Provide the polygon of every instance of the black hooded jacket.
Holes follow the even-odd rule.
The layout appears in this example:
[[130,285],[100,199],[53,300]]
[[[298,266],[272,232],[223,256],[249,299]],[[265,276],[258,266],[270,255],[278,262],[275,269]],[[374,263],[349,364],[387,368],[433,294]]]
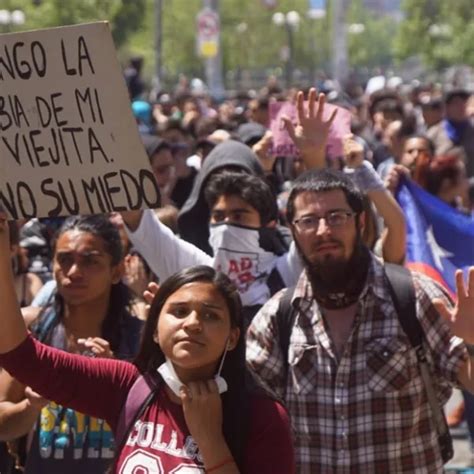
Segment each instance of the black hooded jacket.
[[225,169],[240,170],[247,173],[259,176],[264,177],[264,173],[256,155],[249,147],[237,141],[230,140],[217,145],[206,158],[201,169],[195,179],[193,188],[189,197],[183,206],[178,217],[178,228],[180,236],[185,240],[192,243],[207,253],[212,256],[212,250],[208,242],[209,236],[209,232],[208,223],[210,215],[210,211],[204,197],[204,191],[206,183],[210,176],[217,171]]

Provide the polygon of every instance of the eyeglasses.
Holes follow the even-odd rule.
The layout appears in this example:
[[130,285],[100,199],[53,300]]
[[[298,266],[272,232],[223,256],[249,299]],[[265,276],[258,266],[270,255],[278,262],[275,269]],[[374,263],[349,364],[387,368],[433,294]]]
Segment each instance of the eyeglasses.
[[317,230],[319,226],[320,220],[323,219],[328,227],[338,227],[342,226],[347,223],[350,218],[357,213],[343,210],[333,210],[328,212],[323,216],[309,215],[293,220],[293,223],[297,228],[300,232],[305,232]]

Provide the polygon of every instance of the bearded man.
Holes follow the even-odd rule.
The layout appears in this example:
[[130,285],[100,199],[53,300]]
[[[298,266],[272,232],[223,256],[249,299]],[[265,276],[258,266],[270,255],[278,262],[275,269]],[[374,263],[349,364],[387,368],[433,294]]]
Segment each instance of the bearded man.
[[[433,414],[430,407],[415,351],[401,326],[391,295],[383,264],[362,243],[361,234],[364,224],[362,196],[351,180],[338,171],[324,169],[306,172],[296,179],[288,199],[287,214],[293,236],[305,268],[292,294],[291,303],[294,318],[288,334],[283,334],[278,319],[279,308],[285,289],[271,298],[253,319],[247,335],[247,362],[257,380],[286,404],[295,433],[295,448],[298,473],[342,474],[357,473],[443,473],[443,466]],[[464,286],[462,273],[457,273],[458,303],[453,310],[444,290],[432,280],[415,272],[411,274],[415,291],[417,317],[422,327],[428,362],[436,397],[441,405],[449,399],[452,385],[463,386],[470,391],[474,390],[474,362],[466,343],[474,343],[474,267],[470,270],[468,287]],[[289,349],[284,353],[281,339],[287,337]]]

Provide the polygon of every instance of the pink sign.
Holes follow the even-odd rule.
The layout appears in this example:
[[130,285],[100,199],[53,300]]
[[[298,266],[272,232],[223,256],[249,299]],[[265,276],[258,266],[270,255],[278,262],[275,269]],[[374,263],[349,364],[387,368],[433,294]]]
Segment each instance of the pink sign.
[[[273,146],[271,151],[274,156],[296,157],[299,153],[296,147],[283,125],[282,117],[287,116],[293,123],[296,128],[298,124],[296,104],[289,102],[274,102],[270,104],[270,129],[273,135]],[[347,135],[351,133],[351,113],[346,109],[330,104],[325,104],[323,116],[323,120],[329,120],[334,110],[338,110],[336,117],[330,129],[329,134],[326,151],[327,156],[334,158],[343,156],[343,138]],[[308,103],[306,100],[305,108],[307,111]]]

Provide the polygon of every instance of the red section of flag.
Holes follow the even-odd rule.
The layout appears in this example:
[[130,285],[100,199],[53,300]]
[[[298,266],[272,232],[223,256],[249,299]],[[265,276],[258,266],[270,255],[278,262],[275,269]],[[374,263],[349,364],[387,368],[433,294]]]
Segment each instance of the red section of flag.
[[408,262],[405,266],[411,270],[416,271],[422,273],[436,281],[444,287],[454,301],[456,299],[456,295],[450,289],[448,285],[441,275],[436,269],[429,265],[421,262]]

